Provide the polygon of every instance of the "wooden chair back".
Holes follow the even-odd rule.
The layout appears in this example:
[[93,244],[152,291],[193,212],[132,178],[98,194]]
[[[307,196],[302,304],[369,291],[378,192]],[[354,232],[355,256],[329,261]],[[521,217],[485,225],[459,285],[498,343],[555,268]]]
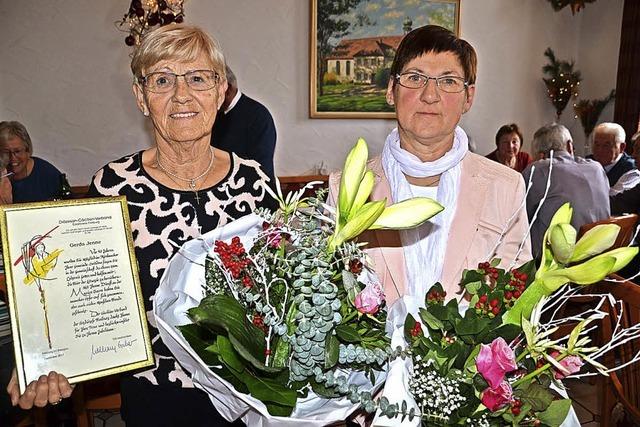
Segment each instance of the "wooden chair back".
[[578,234],[578,239],[588,231],[598,225],[609,224],[616,224],[621,228],[617,238],[611,249],[628,246],[634,235],[636,226],[639,218],[637,214],[626,214],[624,215],[611,217],[607,219],[591,223],[586,224],[580,227]]
[[[634,363],[611,373],[609,377],[604,377],[604,387],[601,404],[601,426],[613,426],[612,411],[619,402],[624,409],[626,419],[622,425],[640,425],[640,363]],[[611,305],[606,302],[604,308],[609,314],[602,321],[598,346],[610,342],[619,316],[621,317],[620,326],[626,328],[640,323],[640,286],[630,281],[618,282],[604,281],[593,286],[590,292],[611,294],[621,305]],[[620,367],[640,352],[640,340],[636,339],[623,344],[604,361],[607,368]],[[624,280],[618,276],[614,277],[619,280]]]

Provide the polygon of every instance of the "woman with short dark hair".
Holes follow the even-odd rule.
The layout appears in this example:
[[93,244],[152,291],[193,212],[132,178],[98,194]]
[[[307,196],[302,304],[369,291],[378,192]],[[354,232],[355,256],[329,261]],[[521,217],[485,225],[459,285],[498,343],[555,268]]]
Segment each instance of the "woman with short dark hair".
[[505,165],[521,173],[533,160],[531,156],[526,152],[522,151],[523,137],[521,132],[517,124],[513,123],[504,125],[500,127],[495,137],[496,149],[485,157],[489,159]]
[[[428,25],[411,31],[401,41],[392,65],[386,96],[387,102],[395,106],[397,126],[387,137],[380,156],[370,160],[369,167],[376,176],[376,184],[370,198],[395,203],[417,196],[435,198],[445,209],[426,223],[415,229],[397,232],[388,230],[367,232],[360,238],[368,243],[368,253],[374,261],[376,271],[384,287],[387,305],[405,296],[423,305],[426,290],[436,282],[441,282],[449,299],[461,294],[459,283],[464,269],[476,269],[478,264],[494,257],[500,258],[504,268],[517,258],[523,263],[531,258],[528,238],[520,253],[519,248],[527,233],[528,221],[521,204],[524,198],[524,182],[521,175],[470,152],[466,133],[458,124],[463,114],[471,108],[475,93],[477,58],[474,47],[443,27]],[[336,196],[340,177],[335,173],[330,180],[331,198]]]

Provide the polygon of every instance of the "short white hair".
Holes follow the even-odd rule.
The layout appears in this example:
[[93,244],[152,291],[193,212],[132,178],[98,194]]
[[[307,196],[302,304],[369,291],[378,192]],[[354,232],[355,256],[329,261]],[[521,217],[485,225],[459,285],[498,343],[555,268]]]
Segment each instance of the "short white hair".
[[604,122],[597,125],[594,129],[593,134],[593,138],[598,133],[603,133],[609,135],[614,135],[614,139],[617,144],[625,143],[626,138],[626,134],[624,128],[620,125],[616,123],[610,122]]
[[533,145],[538,153],[543,153],[546,158],[551,150],[558,151],[567,151],[567,142],[572,142],[572,136],[568,129],[563,125],[556,123],[551,123],[539,128],[535,133],[533,139]]

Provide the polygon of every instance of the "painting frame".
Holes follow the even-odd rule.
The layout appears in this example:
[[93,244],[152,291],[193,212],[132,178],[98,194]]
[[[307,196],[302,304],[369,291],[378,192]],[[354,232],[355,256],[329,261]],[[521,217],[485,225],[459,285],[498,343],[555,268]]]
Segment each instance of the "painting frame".
[[[388,66],[403,35],[378,33],[374,36],[352,39],[347,38],[351,27],[356,27],[346,21],[351,18],[349,13],[329,15],[325,13],[319,19],[319,8],[324,0],[310,0],[309,118],[343,119],[391,119],[395,117],[394,107],[386,105],[384,80],[388,81]],[[422,8],[431,7],[445,9],[447,26],[459,37],[460,31],[460,0],[398,0],[402,2],[408,1]],[[341,31],[346,34],[338,44],[329,35],[331,30],[322,26],[322,21],[333,24],[340,19],[343,25],[348,24],[347,29]],[[368,8],[375,9],[390,4],[391,0],[366,0]],[[415,26],[427,25],[433,17],[427,13],[419,16]],[[410,18],[407,14],[402,27],[405,33],[418,18]],[[368,15],[357,15],[358,19],[370,21]],[[358,0],[352,0],[352,4],[359,4]],[[345,98],[349,101],[344,105]]]
[[4,205],[0,205],[0,231],[2,235],[3,257],[18,382],[22,394],[31,381],[53,370],[64,374],[71,384],[154,365],[155,361],[152,348],[125,196],[119,196]]

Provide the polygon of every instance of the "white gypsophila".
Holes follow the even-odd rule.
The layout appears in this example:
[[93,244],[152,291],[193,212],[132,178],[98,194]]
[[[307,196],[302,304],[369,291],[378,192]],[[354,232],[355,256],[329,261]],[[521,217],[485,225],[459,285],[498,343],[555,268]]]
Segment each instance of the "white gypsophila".
[[467,418],[466,423],[473,426],[474,427],[490,427],[490,423],[486,414],[482,414],[482,416],[478,419],[468,419]]
[[418,362],[414,367],[414,374],[411,378],[409,384],[411,393],[419,406],[423,416],[441,418],[446,422],[452,414],[465,403],[466,399],[460,392],[458,379],[447,378],[441,376],[436,372],[429,368],[433,360],[428,360],[424,362]]

